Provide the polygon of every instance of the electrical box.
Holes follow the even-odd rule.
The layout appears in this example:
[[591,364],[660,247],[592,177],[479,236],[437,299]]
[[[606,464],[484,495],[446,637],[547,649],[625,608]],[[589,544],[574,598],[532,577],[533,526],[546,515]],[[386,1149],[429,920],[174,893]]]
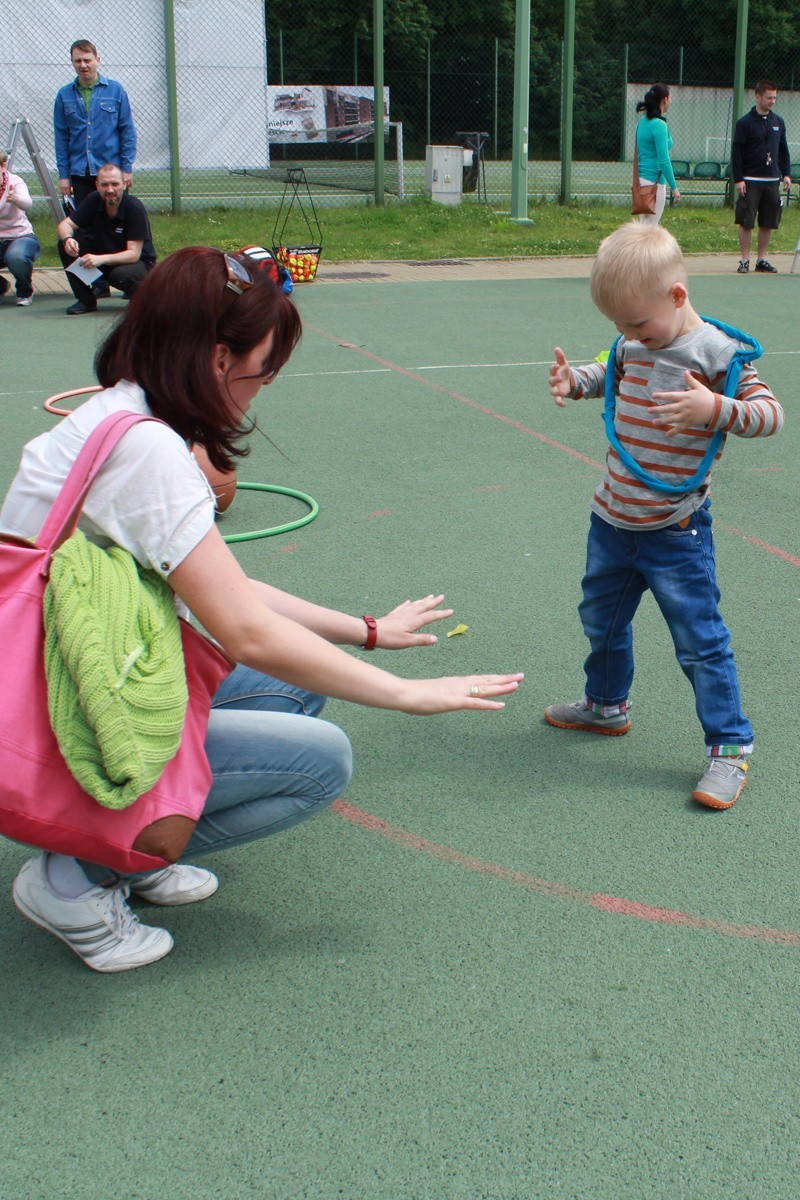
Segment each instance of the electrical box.
[[464,166],[464,150],[463,146],[443,145],[427,145],[426,150],[426,193],[433,200],[440,203],[451,205],[459,204],[462,199],[462,185]]

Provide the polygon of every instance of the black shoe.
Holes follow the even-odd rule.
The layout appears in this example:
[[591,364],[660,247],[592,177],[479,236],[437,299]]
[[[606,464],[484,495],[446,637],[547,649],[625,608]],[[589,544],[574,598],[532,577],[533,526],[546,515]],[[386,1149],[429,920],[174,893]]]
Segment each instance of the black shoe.
[[738,273],[749,273],[749,260],[740,260],[737,270]]
[[65,311],[69,315],[81,315],[96,312],[97,308],[97,304],[87,305],[80,301],[77,301]]
[[758,259],[755,264],[755,272],[772,273],[777,273],[777,269],[770,262],[765,259]]
[[91,286],[92,293],[96,299],[102,299],[109,298],[111,294],[110,286],[104,281],[99,281]]
[[2,277],[0,277],[0,298],[6,295],[9,289],[10,285],[9,281]]

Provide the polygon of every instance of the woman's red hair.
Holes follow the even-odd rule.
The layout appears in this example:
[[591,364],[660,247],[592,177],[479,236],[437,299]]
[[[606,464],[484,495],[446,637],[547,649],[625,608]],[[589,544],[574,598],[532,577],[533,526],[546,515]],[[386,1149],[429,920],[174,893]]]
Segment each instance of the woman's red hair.
[[232,255],[244,266],[253,284],[239,296],[226,287],[228,275],[222,251],[200,246],[177,250],[152,269],[138,287],[125,313],[98,350],[95,360],[95,373],[101,386],[109,388],[125,378],[143,387],[150,409],[188,441],[203,445],[213,466],[222,471],[233,470],[234,460],[248,453],[241,443],[247,431],[231,424],[228,403],[214,370],[215,346],[223,343],[235,356],[245,355],[272,333],[273,344],[262,372],[271,381],[285,364],[301,337],[301,319],[291,299],[241,254]]

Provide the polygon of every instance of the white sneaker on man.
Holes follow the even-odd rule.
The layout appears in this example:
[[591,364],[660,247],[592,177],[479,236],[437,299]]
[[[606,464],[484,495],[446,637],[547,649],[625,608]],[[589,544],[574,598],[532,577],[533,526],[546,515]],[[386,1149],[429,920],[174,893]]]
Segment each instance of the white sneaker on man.
[[12,888],[13,899],[17,908],[34,923],[49,931],[65,943],[93,970],[106,973],[128,970],[154,962],[164,957],[175,944],[167,930],[143,925],[127,904],[129,889],[121,886],[114,888],[92,887],[76,899],[64,898],[54,891],[47,878],[47,854],[40,854],[26,863],[17,875]]
[[218,879],[212,872],[205,869],[183,864],[173,864],[168,867],[143,877],[134,880],[131,884],[131,892],[154,905],[171,906],[190,904],[206,898],[216,892],[219,885]]

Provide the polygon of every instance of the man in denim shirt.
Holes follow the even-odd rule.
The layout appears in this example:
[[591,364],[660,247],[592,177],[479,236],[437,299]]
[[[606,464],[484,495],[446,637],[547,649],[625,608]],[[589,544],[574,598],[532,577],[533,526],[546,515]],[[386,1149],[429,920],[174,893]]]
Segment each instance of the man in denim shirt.
[[54,121],[56,160],[62,194],[67,197],[71,192],[76,206],[87,196],[95,194],[97,169],[107,163],[113,163],[121,168],[125,189],[130,187],[136,148],[136,133],[128,97],[120,84],[101,75],[98,69],[100,60],[96,47],[88,40],[78,40],[70,47],[71,60],[76,72],[75,80],[58,91],[54,107]]

